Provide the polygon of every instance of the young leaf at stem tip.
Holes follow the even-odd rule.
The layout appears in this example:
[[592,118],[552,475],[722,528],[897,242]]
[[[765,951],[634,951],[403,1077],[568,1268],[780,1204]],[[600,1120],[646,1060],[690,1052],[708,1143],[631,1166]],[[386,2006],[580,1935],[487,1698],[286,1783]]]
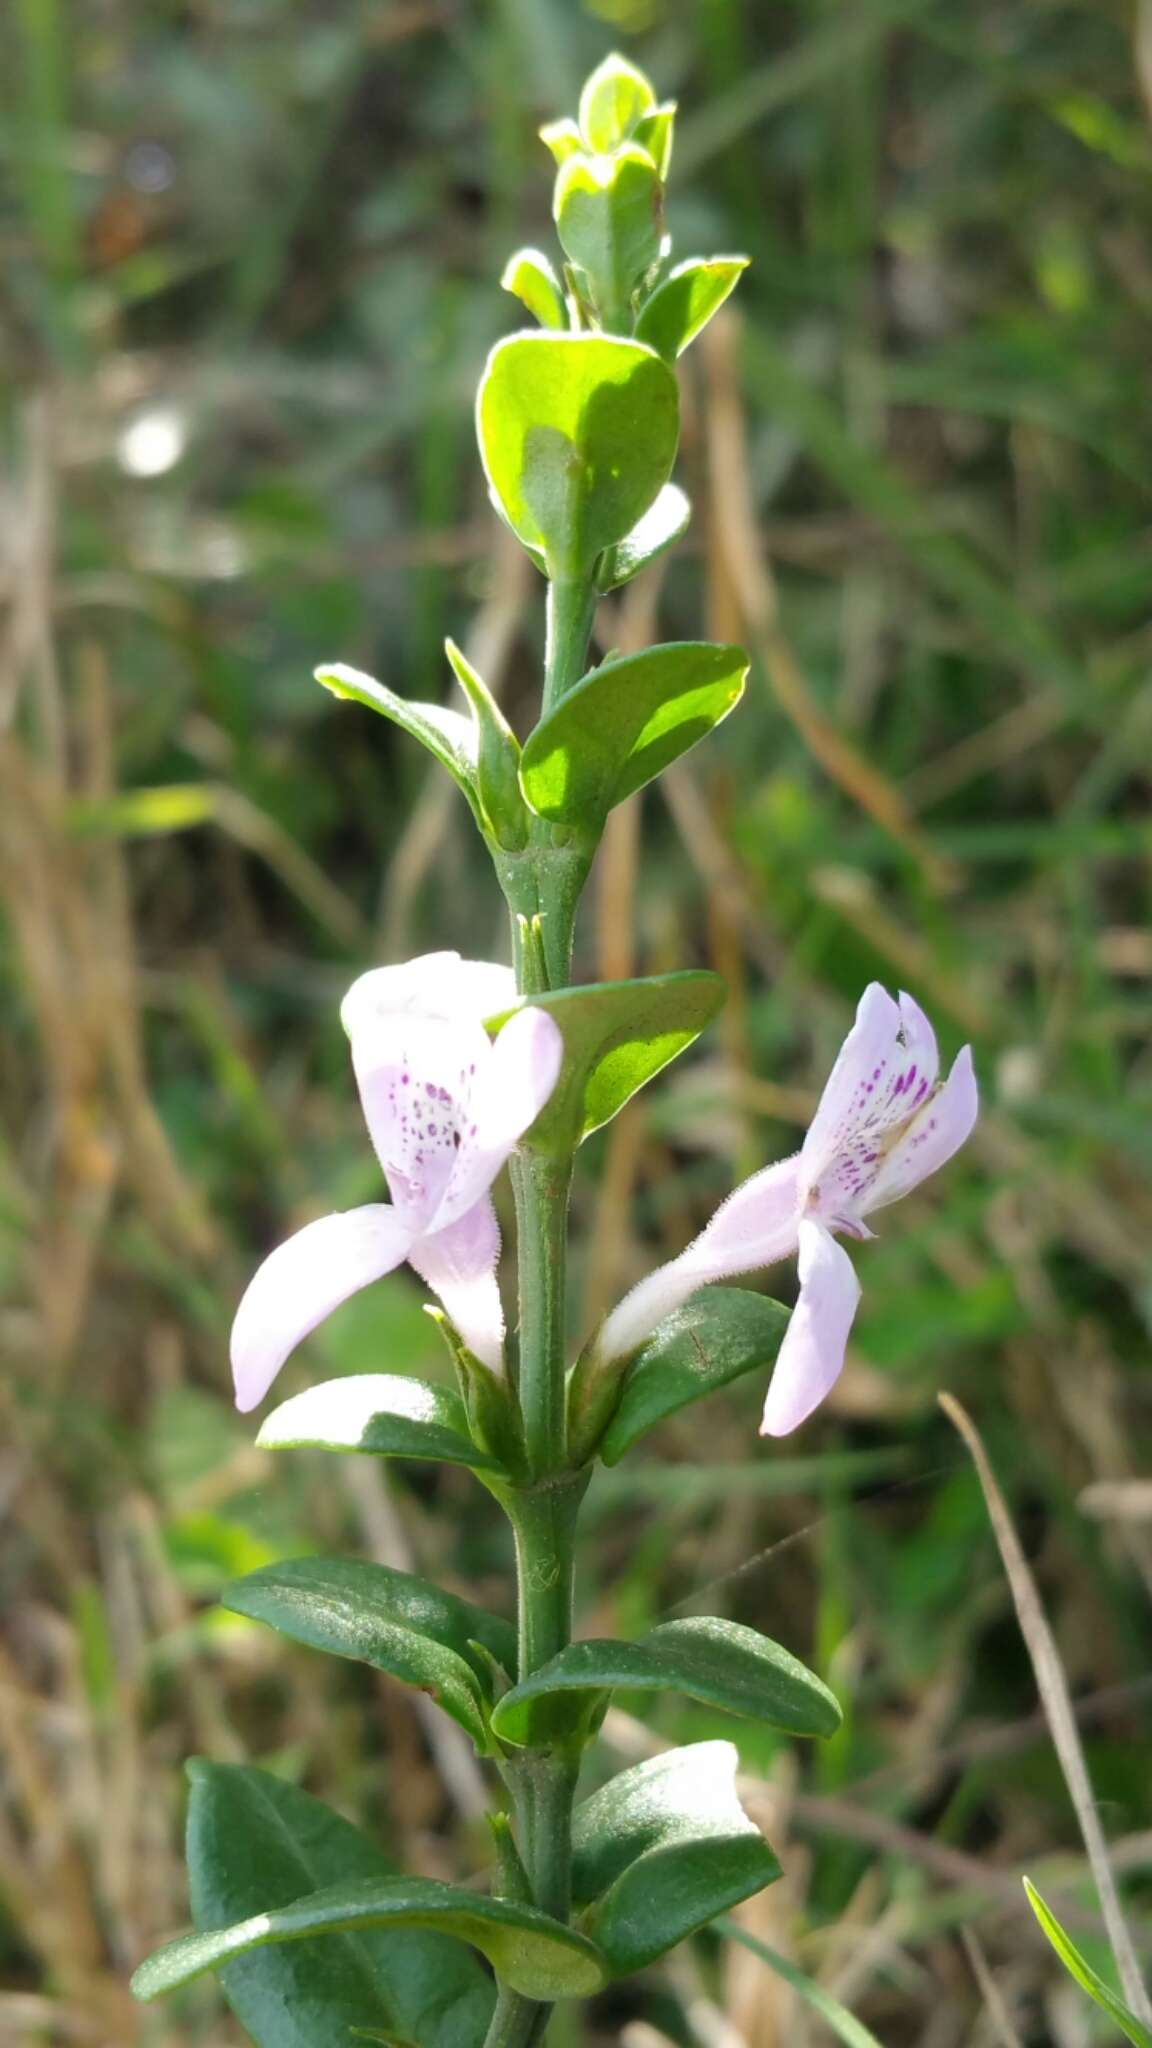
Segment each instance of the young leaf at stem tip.
[[678,358],[729,297],[750,260],[744,256],[689,259],[674,268],[647,299],[636,321],[636,338],[645,341],[670,362]]
[[585,81],[579,100],[579,127],[590,149],[606,152],[615,150],[634,133],[638,122],[654,110],[657,101],[654,90],[646,75],[617,52],[612,52],[602,60]]
[[500,280],[502,288],[519,299],[545,329],[566,330],[569,324],[562,286],[551,264],[543,253],[532,248],[525,248],[516,252],[509,259]]
[[632,331],[631,295],[660,256],[662,236],[662,187],[653,159],[638,144],[629,144],[610,155],[573,155],[562,166],[556,183],[554,213],[558,235],[567,256],[585,273],[602,326],[611,332],[626,333]]

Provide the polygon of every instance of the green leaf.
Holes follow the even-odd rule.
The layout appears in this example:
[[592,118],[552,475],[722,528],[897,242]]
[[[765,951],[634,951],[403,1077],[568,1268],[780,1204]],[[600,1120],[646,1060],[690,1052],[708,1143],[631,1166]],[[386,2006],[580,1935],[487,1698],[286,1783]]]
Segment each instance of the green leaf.
[[662,184],[652,158],[638,144],[627,144],[610,155],[573,155],[565,161],[557,178],[553,210],[559,239],[569,259],[585,273],[594,301],[605,325],[616,332],[631,328],[630,304],[634,289],[659,258],[662,235]]
[[644,1433],[677,1411],[748,1373],[764,1371],[766,1378],[788,1324],[790,1312],[779,1303],[745,1288],[711,1287],[701,1291],[659,1325],[626,1370],[618,1404],[600,1442],[599,1453],[606,1465],[615,1465]]
[[[414,1930],[398,1941],[386,1933],[346,1933],[265,1951],[229,1964],[221,1974],[222,1990],[241,2024],[260,2048],[345,2048],[362,2034],[384,2029],[419,2048],[458,2048],[462,2041],[482,2040],[494,2003],[494,1986],[472,1951],[444,1935]],[[318,1888],[346,1880],[379,1881],[395,1877],[394,1867],[359,1829],[308,1794],[259,1769],[196,1760],[189,1768],[188,1856],[193,1920],[203,1934],[258,1912],[281,1907]]]
[[525,1996],[541,2001],[588,1995],[602,1987],[606,1975],[603,1961],[591,1942],[531,1906],[493,1898],[435,1880],[402,1876],[338,1883],[282,1907],[258,1913],[228,1928],[180,1937],[142,1964],[132,1981],[135,1994],[146,2002],[264,1946],[325,1934],[377,1929],[429,1928],[466,1942],[486,1955],[502,1980]]
[[740,1624],[714,1617],[692,1617],[660,1625],[634,1643],[591,1638],[573,1643],[504,1696],[493,1713],[492,1729],[501,1739],[521,1746],[587,1732],[611,1690],[677,1691],[708,1704],[800,1735],[827,1736],[837,1731],[842,1715],[828,1687],[780,1645]]
[[610,53],[587,78],[582,89],[579,104],[579,122],[582,135],[594,151],[612,151],[631,136],[638,122],[656,106],[655,92],[646,76],[619,53]]
[[224,1607],[269,1625],[293,1640],[328,1653],[365,1663],[429,1694],[466,1729],[480,1748],[487,1747],[483,1706],[491,1697],[491,1670],[477,1643],[511,1675],[516,1671],[516,1633],[511,1624],[417,1576],[362,1560],[308,1558],[269,1565],[228,1586],[220,1598]]
[[[549,1012],[560,1026],[564,1041],[564,1063],[553,1094],[526,1140],[539,1150],[568,1150],[611,1119],[642,1086],[695,1040],[721,1007],[727,990],[719,977],[706,971],[684,971],[657,977],[553,991],[522,999]],[[493,1030],[513,1011],[487,1021]]]
[[651,506],[671,470],[678,438],[678,396],[674,374],[655,352],[633,342],[610,336],[531,333],[508,337],[491,351],[477,398],[478,434],[487,477],[505,518],[528,549],[541,551],[552,575],[574,580],[588,574],[602,551],[623,539]]
[[597,585],[603,591],[608,591],[626,582],[673,544],[687,528],[691,514],[689,499],[679,487],[671,483],[665,485],[649,510],[617,545],[604,553],[598,566]]
[[368,675],[344,664],[323,665],[314,671],[316,680],[338,698],[359,702],[380,713],[421,742],[450,773],[467,798],[479,825],[483,828],[476,781],[477,735],[473,722],[450,709],[405,699]]
[[668,361],[674,361],[700,332],[732,292],[750,260],[744,256],[689,259],[673,269],[644,304],[636,323],[636,337],[646,342]]
[[570,156],[584,149],[584,139],[576,122],[568,116],[544,125],[538,131],[539,136],[551,153],[556,163],[561,166]]
[[720,1932],[728,1939],[744,1947],[759,1957],[821,2017],[847,2048],[883,2048],[876,2037],[821,1986],[771,1947],[735,1923],[726,1920],[720,1923]]
[[356,1374],[312,1386],[278,1406],[265,1420],[255,1441],[262,1448],[314,1448],[446,1461],[482,1472],[502,1470],[495,1459],[470,1440],[464,1407],[456,1392],[417,1378],[384,1374]]
[[577,684],[531,734],[522,754],[520,778],[525,797],[536,813],[554,822],[582,828],[597,839],[608,811],[644,785],[720,723],[741,699],[749,664],[743,649],[733,646],[688,642],[656,646],[636,655],[605,662]]
[[1087,1961],[1029,1879],[1025,1877],[1023,1882],[1030,1905],[1046,1937],[1070,1975],[1137,2048],[1152,2048],[1152,2032],[1108,1986]]
[[675,102],[663,102],[636,123],[633,139],[645,149],[655,162],[661,180],[666,182],[669,174],[673,144],[674,128],[677,106]]
[[603,1952],[617,1976],[637,1971],[724,1912],[764,1888],[782,1873],[777,1859],[739,1802],[735,1781],[739,1758],[735,1746],[725,1741],[706,1741],[668,1752],[622,1773],[576,1809],[573,1831],[573,1886],[575,1902],[585,1908],[579,1923]]
[[569,324],[563,290],[554,269],[544,254],[531,247],[516,251],[509,259],[500,280],[502,288],[517,297],[542,326],[549,329],[566,330]]
[[471,706],[476,732],[476,760],[475,777],[477,800],[485,836],[506,851],[519,851],[526,845],[531,821],[522,798],[519,781],[520,745],[489,689],[458,646],[450,638],[445,641],[445,652],[458,682]]

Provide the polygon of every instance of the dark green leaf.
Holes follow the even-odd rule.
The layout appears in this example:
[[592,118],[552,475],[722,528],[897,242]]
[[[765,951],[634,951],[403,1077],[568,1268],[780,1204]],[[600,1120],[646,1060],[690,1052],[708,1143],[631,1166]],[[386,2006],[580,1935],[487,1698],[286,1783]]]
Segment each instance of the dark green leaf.
[[669,361],[674,361],[698,334],[732,292],[750,260],[744,256],[687,260],[674,268],[645,303],[636,322],[636,335]]
[[639,1970],[677,1943],[779,1877],[778,1861],[738,1800],[735,1779],[739,1758],[731,1742],[709,1741],[674,1750],[622,1773],[576,1810],[573,1833],[573,1886],[576,1903],[585,1908],[580,1920],[619,1976]]
[[[645,979],[554,991],[524,999],[554,1015],[564,1037],[564,1063],[556,1089],[528,1137],[537,1149],[569,1149],[616,1115],[631,1096],[691,1043],[721,1007],[726,991],[721,978],[704,971],[688,971]],[[505,1020],[489,1019],[490,1029]]]
[[598,566],[597,583],[601,591],[608,591],[628,581],[675,542],[685,530],[690,520],[691,508],[687,496],[677,485],[669,483],[663,487],[650,509],[624,539],[604,553]]
[[435,705],[407,700],[370,676],[344,664],[331,664],[315,669],[316,680],[338,698],[356,701],[374,709],[421,742],[451,775],[465,795],[479,823],[483,827],[476,784],[477,734],[473,722],[460,714]]
[[662,233],[662,185],[654,162],[645,149],[634,143],[615,149],[611,155],[578,153],[568,158],[560,169],[555,188],[554,215],[559,239],[571,262],[584,272],[599,314],[612,332],[631,325],[629,310],[633,290],[659,257]]
[[491,1696],[490,1667],[474,1645],[481,1644],[509,1675],[516,1671],[516,1630],[506,1621],[411,1574],[362,1560],[308,1558],[269,1565],[228,1586],[220,1598],[227,1608],[270,1625],[297,1642],[370,1665],[429,1693],[483,1746],[486,1740],[480,1701]]
[[544,554],[551,574],[575,579],[588,574],[600,553],[625,537],[652,504],[670,472],[678,438],[678,396],[674,375],[656,353],[632,342],[609,336],[534,333],[511,336],[493,349],[480,387],[477,410],[479,439],[488,479],[506,518],[526,546]]
[[746,1289],[718,1287],[704,1289],[658,1326],[627,1369],[617,1407],[598,1447],[606,1465],[615,1465],[641,1436],[669,1415],[749,1372],[764,1371],[766,1377],[789,1321],[789,1311],[775,1301]]
[[566,330],[568,326],[567,311],[561,284],[546,256],[532,248],[524,248],[514,253],[506,265],[500,281],[502,288],[517,297],[542,326],[549,329]]
[[1030,1905],[1049,1942],[1070,1975],[1136,2048],[1152,2048],[1152,2032],[1109,1987],[1086,1960],[1029,1879],[1025,1877],[1023,1881]]
[[388,1374],[354,1374],[311,1387],[278,1406],[265,1420],[255,1440],[261,1448],[316,1448],[436,1460],[463,1465],[478,1471],[500,1471],[497,1461],[470,1440],[464,1406],[456,1392],[420,1379]]
[[661,1625],[633,1643],[596,1639],[575,1642],[505,1695],[493,1713],[492,1727],[501,1739],[524,1746],[588,1728],[611,1689],[677,1691],[714,1706],[800,1735],[825,1736],[834,1733],[842,1718],[837,1703],[823,1682],[779,1645],[743,1625],[713,1617],[692,1617]]
[[[471,1950],[441,1934],[412,1930],[400,1941],[386,1933],[346,1933],[268,1950],[232,1963],[220,1974],[224,1994],[244,2029],[261,2048],[347,2048],[362,2033],[387,2031],[419,2048],[460,2048],[460,2042],[482,2039],[492,2011],[495,1987]],[[188,1857],[193,1917],[197,1929],[206,1933],[258,1912],[284,1906],[318,1888],[346,1880],[378,1881],[396,1876],[393,1867],[370,1840],[340,1815],[306,1793],[258,1769],[196,1761],[189,1766]]]
[[574,687],[532,733],[522,754],[520,777],[526,799],[540,816],[598,835],[608,811],[644,785],[722,721],[740,700],[749,663],[743,649],[733,646],[686,642],[660,645],[633,656],[605,662]]
[[600,1988],[606,1976],[603,1960],[589,1940],[529,1906],[480,1894],[434,1880],[402,1876],[340,1883],[276,1909],[262,1911],[231,1927],[185,1936],[167,1945],[142,1965],[133,1979],[134,1992],[149,2001],[233,1960],[265,1946],[326,1934],[375,1929],[429,1928],[470,1944],[486,1955],[502,1980],[529,1998],[545,2001],[590,1994]]

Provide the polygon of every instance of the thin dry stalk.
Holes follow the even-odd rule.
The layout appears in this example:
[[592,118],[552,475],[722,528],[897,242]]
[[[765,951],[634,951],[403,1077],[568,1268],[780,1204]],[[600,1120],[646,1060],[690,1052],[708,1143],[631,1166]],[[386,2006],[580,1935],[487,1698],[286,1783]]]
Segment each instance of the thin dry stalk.
[[964,1408],[950,1394],[940,1394],[940,1404],[966,1444],[974,1462],[1055,1747],[1088,1854],[1110,1942],[1125,1995],[1134,2013],[1152,2025],[1152,2008],[1120,1902],[1080,1738],[1064,1668],[1033,1577],[979,1433]]
[[970,1928],[963,1926],[960,1931],[963,1944],[983,1999],[994,2037],[1000,2044],[1000,2048],[1024,2048],[1003,1995],[976,1936]]

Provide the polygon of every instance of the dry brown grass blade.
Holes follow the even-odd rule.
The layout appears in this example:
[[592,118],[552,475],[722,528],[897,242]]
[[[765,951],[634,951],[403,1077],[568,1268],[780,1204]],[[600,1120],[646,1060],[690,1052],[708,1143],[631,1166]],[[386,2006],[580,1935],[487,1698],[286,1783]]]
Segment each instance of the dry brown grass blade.
[[1126,1998],[1133,2011],[1147,2023],[1152,2023],[1152,2008],[1120,1902],[1082,1746],[1063,1665],[1034,1580],[978,1430],[961,1404],[947,1393],[939,1395],[940,1405],[966,1444],[974,1462],[1055,1747],[1089,1857],[1107,1931]]
[[747,464],[747,436],[738,356],[739,316],[729,307],[712,322],[702,338],[700,350],[708,392],[706,428],[711,486],[710,513],[717,550],[753,649],[761,658],[777,701],[824,770],[842,790],[884,830],[911,853],[935,888],[954,886],[955,870],[929,846],[901,792],[844,736],[816,700],[796,655],[781,626],[775,581],[760,544]]
[[1022,2048],[1022,2043],[1003,1994],[992,1972],[980,1943],[971,1929],[965,1926],[960,1931],[963,1944],[982,1996],[995,2039],[1000,2043],[1000,2048]]

